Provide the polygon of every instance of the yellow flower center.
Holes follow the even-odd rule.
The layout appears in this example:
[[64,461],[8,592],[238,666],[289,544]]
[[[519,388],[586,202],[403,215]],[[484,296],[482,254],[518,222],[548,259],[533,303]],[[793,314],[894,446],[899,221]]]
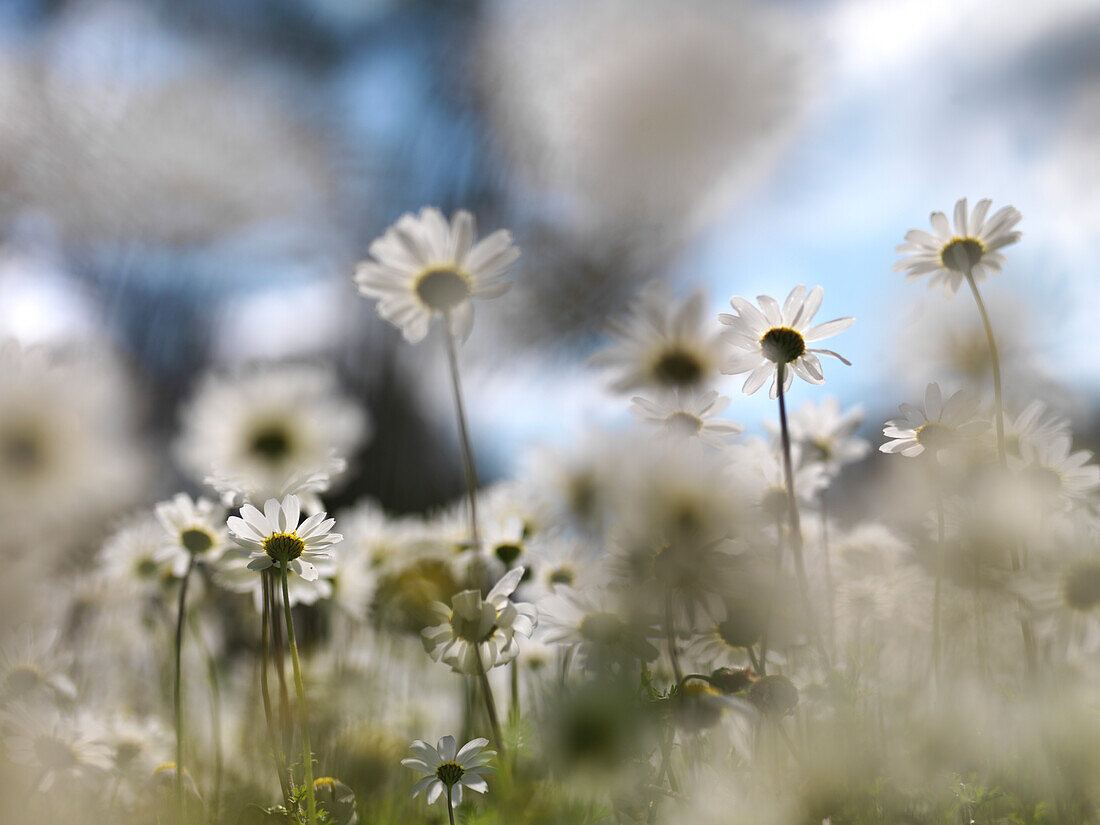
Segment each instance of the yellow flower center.
[[766,332],[761,339],[761,345],[764,357],[775,363],[791,363],[803,355],[806,349],[805,341],[801,333],[788,327],[774,327]]
[[968,237],[964,238],[956,237],[941,249],[941,262],[946,268],[961,272],[966,272],[980,262],[985,251],[983,244],[977,239]]
[[707,370],[704,362],[697,354],[684,348],[675,345],[658,353],[650,368],[651,377],[656,383],[663,386],[678,387],[692,386],[700,382]]
[[264,539],[263,546],[264,551],[272,560],[280,562],[290,561],[299,558],[305,550],[304,542],[295,533],[276,533]]
[[469,277],[456,269],[448,267],[438,267],[423,271],[417,278],[414,287],[414,291],[423,304],[432,310],[442,312],[453,309],[467,299],[471,293],[471,283]]

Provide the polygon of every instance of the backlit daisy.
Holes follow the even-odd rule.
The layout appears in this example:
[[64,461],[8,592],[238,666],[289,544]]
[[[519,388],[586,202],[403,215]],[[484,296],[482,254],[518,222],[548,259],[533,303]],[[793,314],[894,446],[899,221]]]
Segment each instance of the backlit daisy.
[[1067,506],[1076,502],[1086,501],[1100,485],[1100,466],[1088,463],[1094,454],[1088,450],[1072,451],[1072,443],[1069,435],[1053,434],[1044,438],[1038,437],[1025,438],[1020,443],[1020,462],[1012,462],[1022,468],[1025,477],[1033,483],[1037,493],[1058,497]]
[[482,667],[486,672],[495,666],[506,664],[516,657],[519,649],[516,633],[529,638],[537,623],[537,610],[532,604],[515,604],[509,598],[524,575],[524,568],[517,567],[505,574],[483,599],[479,590],[467,590],[457,593],[452,599],[450,607],[437,601],[433,608],[440,623],[423,631],[422,635],[424,646],[434,660],[448,663],[456,672],[475,674]]
[[301,503],[297,496],[289,495],[282,500],[268,499],[262,512],[250,504],[242,505],[241,516],[228,518],[229,532],[235,542],[249,552],[249,569],[258,571],[273,567],[279,568],[284,566],[308,581],[316,580],[319,574],[312,561],[327,560],[332,556],[328,549],[342,540],[342,535],[330,532],[336,519],[325,519],[326,513],[316,513],[299,523]]
[[466,787],[478,793],[487,793],[488,787],[484,774],[494,771],[488,764],[496,755],[495,751],[487,750],[488,740],[483,738],[471,740],[459,749],[453,736],[442,737],[435,748],[420,740],[415,740],[410,747],[415,756],[401,760],[401,764],[414,770],[428,774],[413,786],[410,796],[414,797],[426,791],[428,804],[432,804],[441,798],[449,801],[452,807],[456,807],[462,802],[462,788]]
[[734,296],[729,301],[738,314],[719,314],[719,320],[730,328],[721,333],[723,340],[734,347],[734,353],[726,357],[721,368],[723,373],[734,375],[751,372],[743,386],[743,393],[752,395],[769,379],[773,378],[770,394],[773,399],[778,395],[777,377],[780,364],[786,365],[784,391],[788,390],[795,374],[814,385],[824,384],[824,378],[818,355],[827,355],[850,365],[847,360],[832,350],[809,348],[808,344],[830,337],[850,327],[855,319],[851,317],[844,317],[811,327],[810,323],[820,306],[824,291],[819,285],[807,293],[806,286],[799,285],[793,289],[781,308],[775,299],[765,295],[758,296],[759,309],[745,298]]
[[179,493],[170,500],[159,503],[156,507],[156,516],[167,535],[167,540],[153,557],[159,562],[168,564],[176,577],[184,577],[193,561],[209,562],[218,558],[229,546],[228,536],[225,528],[225,512],[223,508],[204,498],[194,500],[184,493]]
[[[801,446],[803,461],[822,463],[830,475],[836,475],[844,465],[858,461],[865,457],[870,449],[870,442],[854,435],[863,420],[863,410],[857,406],[842,414],[837,397],[828,397],[820,405],[808,400],[789,418],[790,436],[793,442]],[[779,426],[776,422],[766,420],[763,425],[773,437],[778,439],[780,435]]]
[[890,440],[880,446],[880,451],[886,453],[898,453],[907,457],[918,457],[927,450],[934,454],[943,449],[958,445],[960,441],[980,434],[989,428],[988,422],[974,418],[981,403],[978,398],[961,389],[944,402],[939,385],[933,382],[927,385],[923,407],[919,408],[905,402],[898,406],[904,417],[888,421],[882,433]]
[[930,219],[934,234],[918,229],[910,230],[905,236],[906,242],[896,247],[896,251],[906,255],[894,265],[894,272],[905,272],[907,281],[931,275],[929,286],[942,285],[946,296],[953,296],[968,275],[978,282],[984,281],[1003,266],[1005,258],[998,250],[1019,240],[1021,233],[1013,229],[1023,216],[1013,207],[1007,205],[986,220],[986,216],[992,202],[988,199],[980,200],[968,215],[967,198],[956,202],[954,213],[954,227],[943,212],[932,212]]
[[255,504],[292,494],[303,496],[308,509],[320,508],[315,495],[328,489],[332,479],[346,468],[345,458],[354,452],[370,432],[366,413],[341,392],[333,372],[319,365],[286,363],[253,365],[229,374],[206,376],[183,413],[183,432],[175,448],[178,459],[195,480],[207,482],[221,493],[226,505],[248,500]]
[[36,771],[38,791],[45,792],[58,785],[63,788],[70,783],[92,783],[103,780],[111,766],[111,756],[108,746],[97,741],[95,730],[84,716],[73,718],[63,717],[53,709],[27,706],[18,712],[12,711],[7,721],[15,732],[4,741],[6,752],[12,761],[32,767]]
[[432,320],[437,314],[448,316],[454,333],[464,340],[472,328],[474,313],[471,298],[490,299],[501,295],[511,286],[504,278],[521,253],[507,230],[498,230],[477,243],[475,218],[464,209],[455,213],[449,224],[438,209],[425,206],[417,216],[408,212],[368,247],[372,259],[359,263],[354,278],[361,294],[378,300],[377,311],[380,316],[399,328],[410,343],[418,343],[427,335]]
[[716,417],[729,405],[729,398],[711,390],[697,396],[693,392],[677,390],[651,401],[638,395],[632,398],[631,412],[641,421],[659,427],[662,435],[673,438],[698,438],[703,444],[720,449],[733,437],[743,432],[745,428],[738,423]]
[[59,633],[55,631],[34,634],[28,626],[13,632],[13,637],[0,648],[0,703],[6,704],[12,701],[22,701],[44,696],[53,700],[70,701],[76,698],[78,690],[68,674],[72,664],[72,656],[59,651],[57,643]]
[[706,388],[717,376],[721,355],[718,333],[706,311],[706,296],[698,289],[681,301],[674,300],[667,285],[662,282],[653,282],[646,286],[624,316],[608,322],[608,335],[613,341],[608,347],[592,356],[591,363],[609,370],[613,375],[612,388],[617,391],[646,387],[662,390]]

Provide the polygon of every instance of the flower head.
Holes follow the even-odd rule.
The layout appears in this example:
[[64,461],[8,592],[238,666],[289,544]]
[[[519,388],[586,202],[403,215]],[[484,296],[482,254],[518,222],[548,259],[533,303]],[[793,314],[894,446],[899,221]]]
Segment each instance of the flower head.
[[932,212],[930,220],[934,234],[918,229],[910,230],[905,236],[906,242],[896,247],[896,251],[906,255],[894,265],[895,272],[905,272],[907,281],[931,275],[929,286],[942,285],[946,296],[953,296],[967,275],[979,283],[1000,270],[1006,259],[998,250],[1019,240],[1020,232],[1012,230],[1023,216],[1012,206],[1003,207],[987,220],[986,216],[992,202],[988,199],[980,200],[968,215],[967,198],[956,202],[954,213],[954,229],[944,212]]
[[652,400],[639,396],[633,396],[631,410],[640,421],[659,427],[661,435],[676,439],[698,438],[700,442],[716,448],[721,448],[734,436],[744,432],[744,427],[734,422],[716,417],[729,405],[729,398],[711,390],[698,395],[690,391],[677,390]]
[[939,385],[933,382],[927,385],[923,409],[904,402],[898,407],[904,417],[889,421],[884,428],[883,434],[891,440],[880,446],[880,451],[886,453],[898,453],[907,457],[916,457],[927,451],[934,453],[958,444],[959,440],[977,435],[989,428],[988,422],[974,418],[981,403],[978,398],[962,390],[956,392],[944,403]]
[[[829,396],[820,405],[809,400],[790,416],[789,423],[791,440],[802,447],[802,461],[822,464],[830,476],[835,476],[844,465],[855,462],[865,457],[871,447],[867,440],[854,436],[863,419],[863,411],[858,406],[842,413],[837,398]],[[780,436],[778,424],[772,421],[765,421],[764,426],[774,438]]]
[[154,556],[155,561],[169,564],[173,575],[180,577],[185,575],[192,561],[213,561],[222,554],[229,544],[225,524],[225,512],[221,507],[204,498],[193,500],[186,494],[180,492],[170,500],[159,503],[156,507],[157,519],[166,532],[166,541]]
[[263,512],[249,504],[242,505],[240,518],[235,516],[228,519],[228,527],[233,540],[246,551],[250,560],[247,568],[258,571],[273,567],[285,567],[308,581],[316,580],[319,574],[312,561],[330,559],[329,548],[342,540],[342,535],[330,532],[336,520],[325,518],[325,513],[316,513],[299,523],[301,505],[297,496],[289,495],[282,500],[268,499]]
[[852,317],[839,318],[813,327],[809,326],[822,301],[823,290],[819,285],[807,293],[806,286],[799,285],[793,289],[781,308],[775,299],[765,295],[758,296],[759,308],[745,298],[734,296],[729,301],[738,314],[719,314],[719,320],[730,328],[722,332],[722,338],[734,347],[734,353],[727,357],[722,366],[722,372],[728,374],[750,373],[743,386],[743,392],[750,395],[756,392],[770,376],[773,380],[770,393],[772,399],[778,396],[777,378],[780,364],[785,366],[784,393],[788,390],[796,374],[811,384],[820,385],[825,382],[818,355],[827,355],[848,364],[847,360],[832,350],[809,348],[808,344],[830,337],[850,327],[854,321]]
[[456,334],[465,339],[472,328],[474,314],[471,298],[498,298],[511,284],[504,279],[520,254],[508,231],[500,229],[475,244],[476,229],[474,216],[463,209],[455,213],[449,224],[438,209],[426,206],[418,215],[407,213],[370,245],[369,252],[373,259],[359,263],[354,278],[361,294],[378,300],[377,311],[382,318],[400,328],[407,341],[417,343],[426,336],[435,315],[448,315]]
[[647,387],[660,390],[703,389],[715,378],[721,355],[717,329],[712,329],[706,313],[706,296],[697,289],[681,302],[673,299],[666,284],[655,282],[645,287],[626,315],[608,322],[608,333],[612,340],[611,345],[591,357],[591,364],[613,370],[617,373],[611,387],[618,391]]
[[503,576],[483,599],[479,590],[464,590],[454,596],[450,607],[440,602],[435,603],[434,610],[441,623],[422,631],[423,645],[434,660],[447,662],[457,673],[477,673],[480,667],[487,671],[495,666],[509,663],[519,652],[516,633],[529,638],[537,623],[537,610],[532,604],[514,604],[509,598],[523,577],[526,568],[516,567]]
[[427,790],[427,803],[432,804],[442,797],[449,800],[453,808],[462,802],[462,788],[466,787],[478,793],[487,793],[488,787],[484,774],[494,771],[487,763],[496,756],[495,751],[484,749],[489,740],[483,738],[473,739],[458,749],[455,738],[449,735],[441,738],[435,748],[421,740],[415,740],[410,747],[415,756],[401,760],[401,764],[414,770],[427,774],[413,786],[410,796],[414,797]]

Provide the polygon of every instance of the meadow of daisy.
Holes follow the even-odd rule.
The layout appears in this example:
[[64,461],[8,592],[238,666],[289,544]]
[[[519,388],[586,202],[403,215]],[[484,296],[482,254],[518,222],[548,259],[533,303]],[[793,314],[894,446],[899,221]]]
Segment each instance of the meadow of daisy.
[[[765,5],[596,1],[457,11],[412,4],[413,12],[319,4],[298,22],[331,27],[330,50],[359,36],[369,57],[439,17],[478,33],[437,30],[435,44],[462,40],[467,63],[508,151],[529,175],[505,198],[492,181],[421,194],[419,172],[395,172],[400,198],[373,191],[368,234],[322,261],[303,252],[344,228],[303,139],[241,93],[227,122],[201,115],[237,78],[175,89],[208,133],[233,132],[224,160],[159,144],[143,187],[110,189],[92,208],[79,202],[97,168],[65,174],[59,202],[41,156],[65,169],[60,132],[77,157],[105,158],[102,122],[129,123],[139,102],[104,80],[100,114],[59,130],[71,107],[37,109],[26,101],[65,99],[74,74],[34,74],[72,33],[125,22],[156,41],[154,18],[95,1],[60,14],[29,67],[0,71],[14,111],[38,113],[33,138],[0,126],[4,146],[40,148],[19,162],[14,212],[0,200],[5,252],[0,288],[21,310],[0,341],[0,821],[111,825],[479,825],[1046,825],[1100,822],[1100,468],[1091,451],[1087,306],[1061,318],[1064,364],[1026,334],[1027,324],[1056,326],[1028,275],[1029,249],[1067,245],[1051,214],[978,190],[923,203],[882,243],[859,240],[883,266],[822,273],[777,254],[765,295],[737,271],[692,276],[689,249],[798,133],[789,111],[808,78],[781,18]],[[28,312],[20,266],[86,267],[104,315],[128,318],[96,335],[72,320],[79,279],[42,274],[43,312]],[[263,282],[270,260],[287,267],[258,304],[227,303],[208,272],[242,266]],[[906,334],[900,306],[851,297],[850,283],[889,281],[933,310]],[[380,131],[401,119],[365,84],[360,108],[339,111]],[[286,271],[331,270],[326,315]],[[146,303],[122,269],[136,259],[172,300]],[[161,100],[170,134],[183,141],[191,129]],[[841,222],[885,222],[871,206]],[[206,354],[181,366],[160,352]],[[182,288],[167,289],[174,266],[187,271]],[[399,59],[389,80],[416,73]]]

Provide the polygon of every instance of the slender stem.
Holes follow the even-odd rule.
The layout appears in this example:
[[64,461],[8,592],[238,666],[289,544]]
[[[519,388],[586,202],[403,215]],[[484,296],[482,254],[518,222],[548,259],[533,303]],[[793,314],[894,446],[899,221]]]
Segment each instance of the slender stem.
[[178,816],[181,822],[185,820],[183,780],[184,761],[183,757],[184,725],[182,702],[182,648],[187,594],[189,582],[194,565],[194,556],[189,562],[180,586],[178,602],[175,643],[174,705],[176,729],[176,796]]
[[996,415],[995,419],[998,454],[1002,469],[1007,468],[1007,454],[1004,427],[1004,409],[999,354],[991,324],[984,303],[970,269],[968,269],[966,277],[979,311],[986,335],[989,348],[993,377]]
[[285,621],[299,708],[299,721],[301,729],[304,782],[306,788],[308,819],[310,825],[317,825],[317,815],[312,763],[312,754],[309,730],[308,707],[301,670],[289,598],[286,562],[279,564]]
[[757,672],[762,676],[768,675],[766,671],[771,629],[774,619],[775,608],[782,569],[782,562],[784,547],[784,531],[781,517],[777,515],[776,522],[777,539],[775,563],[772,580],[772,588],[768,604],[768,615],[761,638],[761,650]]
[[792,552],[795,562],[796,574],[806,616],[808,630],[827,668],[831,667],[828,655],[822,642],[814,619],[803,555],[803,543],[793,473],[790,438],[787,417],[784,388],[786,364],[777,362],[777,375],[778,399],[783,457],[788,504],[788,518],[790,527]]
[[[990,320],[971,270],[967,269],[966,279],[970,287],[980,314],[989,347],[994,386],[995,406],[995,421],[999,461],[1002,470],[1007,470],[1007,453],[1004,428],[1004,408],[999,354]],[[1029,619],[1021,614],[1020,623],[1028,672],[1033,677],[1037,674],[1038,664],[1033,630]],[[1022,567],[1019,553],[1016,547],[1010,543],[1008,548],[1013,572],[1018,572]]]
[[212,738],[214,747],[215,779],[211,818],[216,820],[221,798],[223,779],[223,752],[221,735],[222,725],[222,708],[217,663],[207,644],[193,613],[189,618],[193,637],[198,641],[206,661],[211,703],[210,703]]
[[675,681],[678,685],[682,682],[683,676],[679,660],[675,637],[673,617],[673,595],[670,590],[666,595],[665,625],[669,656],[673,671]]
[[510,671],[510,681],[511,697],[510,716],[512,720],[518,721],[520,717],[520,695],[519,672],[519,663],[518,659],[514,659],[509,665]]
[[489,680],[481,658],[480,650],[475,647],[475,653],[479,680],[491,729],[500,759],[501,764],[505,762],[506,754],[505,744],[502,737],[495,702]]
[[455,825],[454,808],[452,804],[452,785],[447,785],[447,807],[450,825]]
[[942,491],[937,477],[936,486],[937,543],[937,558],[933,610],[933,628],[932,653],[933,675],[938,690],[941,686],[941,636],[942,590],[945,567],[946,552],[945,537],[945,517]]
[[282,749],[284,753],[289,752],[291,746],[292,734],[289,693],[286,676],[283,638],[284,634],[284,626],[278,615],[281,596],[274,572],[272,570],[266,583],[269,589],[272,608],[270,616],[275,668],[279,686],[279,716],[282,739]]
[[477,499],[478,481],[474,456],[466,414],[460,378],[452,319],[449,311],[444,312],[445,342],[460,440],[461,453],[463,462],[469,507],[469,530],[471,542],[476,546],[479,542]]
[[287,785],[287,771],[273,716],[269,685],[270,633],[270,625],[272,609],[271,576],[270,569],[261,572],[263,578],[262,585],[263,606],[261,636],[261,664],[260,685],[269,743],[274,761],[286,812],[290,817],[291,811],[290,794]]

